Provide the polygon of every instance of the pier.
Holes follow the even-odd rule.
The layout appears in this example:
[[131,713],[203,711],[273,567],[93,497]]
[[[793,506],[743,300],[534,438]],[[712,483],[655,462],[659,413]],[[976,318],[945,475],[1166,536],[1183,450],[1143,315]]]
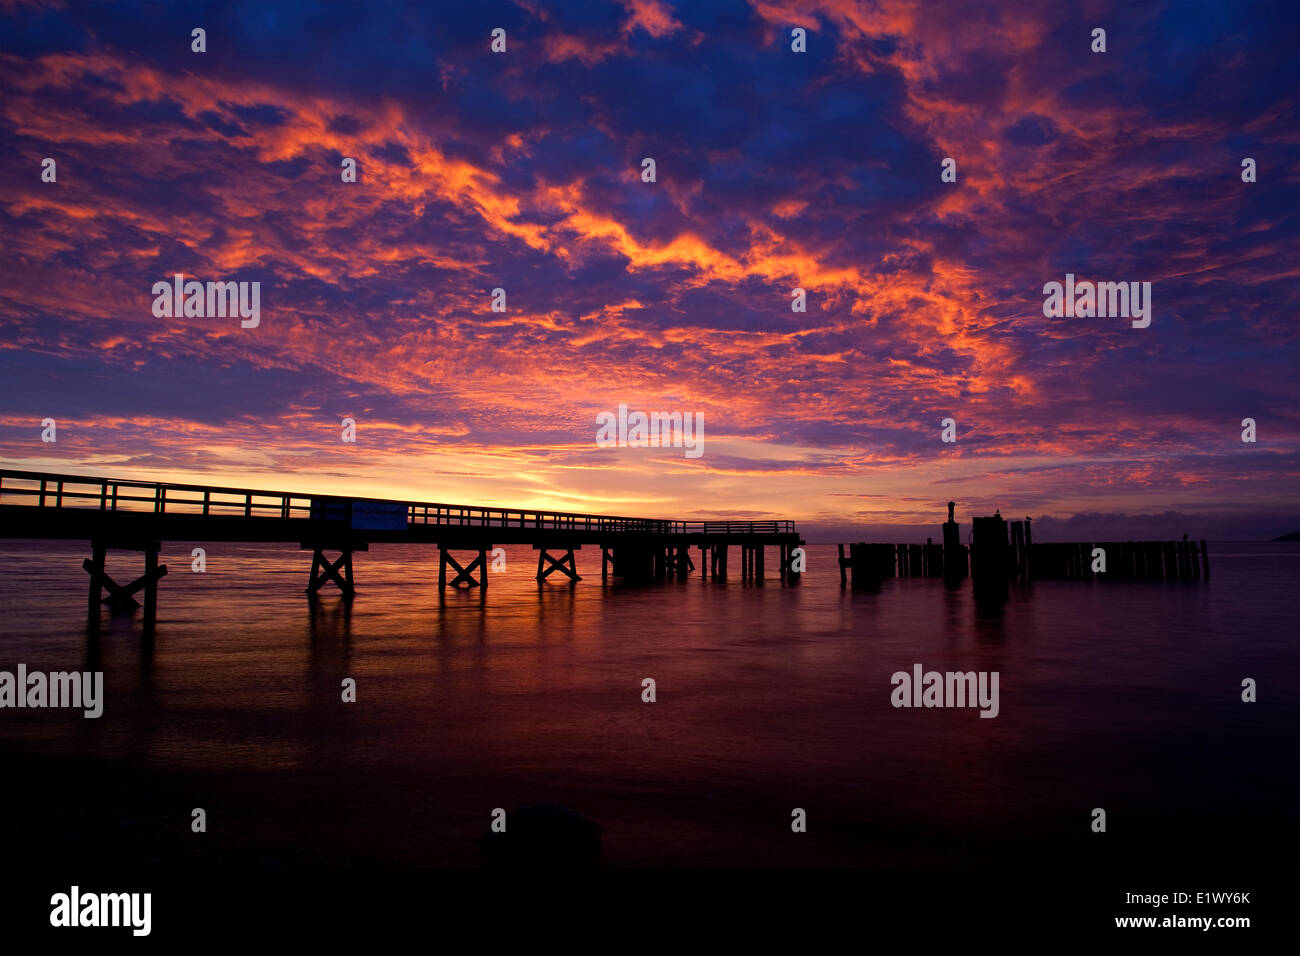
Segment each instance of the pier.
[[[87,610],[97,623],[101,603],[128,609],[140,606],[134,596],[143,591],[146,625],[155,621],[159,582],[168,572],[158,559],[165,542],[289,543],[313,554],[305,591],[312,596],[328,585],[350,598],[356,591],[352,555],[377,543],[427,544],[436,547],[439,587],[488,588],[489,553],[498,545],[531,545],[538,553],[538,584],[553,577],[579,583],[576,553],[586,546],[600,549],[602,583],[615,576],[630,584],[685,579],[696,567],[689,552],[698,547],[702,575],[726,580],[729,549],[739,547],[743,581],[763,582],[767,548],[775,548],[782,583],[798,583],[792,552],[804,544],[791,521],[682,521],[313,494],[7,470],[0,470],[0,538],[88,540],[92,556],[82,564],[90,575]],[[119,585],[104,570],[108,550],[130,551],[143,555],[143,574],[129,584]]]

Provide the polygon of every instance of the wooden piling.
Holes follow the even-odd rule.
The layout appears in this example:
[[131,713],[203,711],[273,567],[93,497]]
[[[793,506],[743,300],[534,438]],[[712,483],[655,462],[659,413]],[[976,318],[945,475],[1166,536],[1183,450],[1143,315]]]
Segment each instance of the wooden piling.
[[88,605],[88,612],[93,623],[98,624],[100,617],[100,607],[102,596],[102,580],[105,570],[106,548],[103,543],[93,543],[90,573],[90,579]]
[[144,621],[147,626],[151,626],[155,623],[157,614],[158,562],[159,552],[155,550],[147,550],[145,554],[145,573],[146,581],[144,589],[145,594],[144,607]]
[[943,525],[943,550],[942,561],[945,580],[950,584],[954,584],[965,576],[965,555],[960,540],[959,527],[954,517],[955,502],[949,501],[948,506],[948,519]]
[[[537,577],[539,584],[543,582],[553,573],[558,571],[569,578],[571,584],[582,580],[576,569],[575,551],[581,549],[581,545],[570,545],[558,559],[552,556],[546,546],[534,545],[539,554],[539,559]],[[486,565],[482,573],[483,583],[486,587]],[[480,562],[483,561],[484,552],[480,551]],[[543,569],[543,562],[549,565]]]
[[999,513],[989,517],[978,517],[973,519],[973,546],[971,556],[971,571],[977,598],[990,601],[1000,600],[1006,596],[1007,586],[1007,553],[1008,547],[1006,523]]
[[[83,567],[90,575],[88,598],[89,623],[93,629],[99,626],[99,605],[105,603],[118,610],[132,610],[140,606],[133,596],[138,591],[144,590],[144,624],[148,631],[156,619],[158,581],[169,572],[167,567],[157,562],[162,543],[137,541],[117,543],[102,541],[92,541],[92,558],[83,561]],[[144,553],[144,573],[126,585],[118,585],[105,569],[106,551],[111,548]]]
[[[475,558],[466,566],[461,565],[448,548],[440,546],[439,551],[439,587],[440,593],[448,587],[446,568],[450,567],[457,573],[450,583],[451,589],[457,589],[462,582],[469,588],[486,588],[488,575],[487,554],[492,549],[490,545],[478,547]],[[348,580],[351,581],[350,558],[349,558]]]

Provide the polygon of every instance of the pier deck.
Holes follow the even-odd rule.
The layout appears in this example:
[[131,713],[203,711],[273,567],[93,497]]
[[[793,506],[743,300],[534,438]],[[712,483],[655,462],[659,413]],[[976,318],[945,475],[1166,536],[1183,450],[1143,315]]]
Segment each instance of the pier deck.
[[[356,497],[10,470],[0,470],[0,538],[85,540],[91,542],[92,558],[84,563],[91,576],[90,609],[96,615],[103,588],[108,590],[107,604],[134,606],[133,593],[144,589],[147,620],[156,604],[157,581],[168,571],[156,561],[163,542],[281,542],[314,552],[308,594],[333,581],[349,597],[353,592],[352,553],[378,543],[432,544],[439,549],[439,585],[446,587],[449,566],[455,573],[450,586],[487,587],[487,553],[500,545],[529,545],[539,551],[537,577],[540,583],[554,573],[578,582],[575,552],[588,545],[601,548],[602,581],[613,574],[631,582],[683,578],[696,567],[689,549],[699,547],[703,574],[726,578],[729,546],[741,547],[743,579],[762,580],[766,547],[778,547],[781,580],[797,583],[792,554],[803,542],[791,521],[688,521]],[[144,552],[146,575],[123,588],[104,573],[104,552],[111,549]],[[454,555],[456,551],[478,553],[463,566]]]

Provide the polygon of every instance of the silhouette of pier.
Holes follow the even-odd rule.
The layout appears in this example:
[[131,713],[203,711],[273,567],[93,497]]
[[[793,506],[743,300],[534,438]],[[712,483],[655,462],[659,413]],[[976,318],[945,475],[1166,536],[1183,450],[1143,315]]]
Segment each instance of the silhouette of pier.
[[961,544],[958,524],[954,517],[955,502],[948,502],[948,520],[942,525],[943,543],[909,544],[850,544],[848,557],[842,544],[838,546],[842,586],[871,590],[888,577],[941,577],[951,584],[972,576],[977,597],[1004,598],[1010,580],[1024,582],[1047,579],[1184,580],[1210,576],[1206,541],[1149,541],[1066,543],[1032,543],[1032,519],[1006,521],[999,512],[992,516],[972,518],[970,546]]
[[[490,552],[499,545],[531,545],[538,553],[537,581],[542,582],[554,574],[578,583],[576,555],[585,545],[601,549],[601,581],[614,576],[636,584],[685,578],[696,567],[689,550],[699,548],[701,575],[727,578],[729,548],[740,547],[742,580],[762,582],[766,549],[776,547],[781,581],[793,584],[800,578],[792,552],[804,544],[791,521],[684,521],[489,507],[119,479],[0,469],[0,538],[89,540],[92,556],[82,564],[91,576],[87,610],[96,621],[100,602],[123,608],[139,607],[134,595],[143,591],[146,623],[155,619],[158,583],[168,570],[157,562],[164,542],[290,542],[313,553],[306,591],[313,595],[331,582],[347,597],[355,592],[352,555],[376,543],[430,544],[438,547],[439,587],[487,588]],[[135,551],[144,554],[144,574],[128,585],[119,585],[104,571],[107,550]]]

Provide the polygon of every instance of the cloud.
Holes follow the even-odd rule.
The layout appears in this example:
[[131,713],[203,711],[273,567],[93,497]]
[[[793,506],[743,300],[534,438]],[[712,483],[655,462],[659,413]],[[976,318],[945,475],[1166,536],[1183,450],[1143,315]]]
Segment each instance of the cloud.
[[[240,473],[242,454],[283,482],[339,474],[379,495],[391,483],[451,500],[490,493],[506,504],[627,506],[670,517],[711,501],[718,509],[820,519],[869,486],[866,514],[905,523],[931,512],[915,492],[1007,507],[1078,511],[1232,513],[1235,501],[1294,511],[1297,443],[1295,66],[1280,38],[1295,15],[1280,7],[1188,24],[1163,9],[1112,16],[1113,53],[1091,55],[1080,16],[1019,2],[954,18],[934,4],[754,3],[748,11],[642,1],[607,7],[492,6],[485,15],[509,29],[510,53],[491,55],[480,17],[408,18],[384,8],[337,20],[309,5],[270,22],[250,3],[225,7],[209,31],[210,54],[192,55],[169,21],[107,17],[96,9],[0,10],[4,34],[25,36],[0,57],[0,127],[13,147],[0,156],[0,224],[11,266],[0,294],[0,364],[11,383],[0,403],[0,455],[11,461],[46,460],[31,423],[54,413],[75,424],[55,459],[70,467],[140,464],[178,473]],[[699,461],[594,448],[594,414],[620,404],[704,413],[710,444]],[[263,325],[151,316],[150,287],[174,274],[262,282]],[[1152,328],[1111,320],[1043,318],[1041,287],[1067,274],[1154,283]],[[339,458],[337,420],[354,415],[369,458]],[[1240,156],[1258,155],[1261,182],[1240,183]],[[809,53],[790,52],[790,26],[809,29]],[[1239,421],[1259,420],[1260,444],[1242,445]],[[959,443],[939,443],[939,421],[957,419]],[[39,181],[42,157],[58,160],[58,183]],[[642,157],[656,158],[658,182],[640,182]],[[958,183],[940,182],[939,162],[956,159]],[[342,158],[358,161],[358,183],[340,181]],[[491,289],[507,290],[508,312],[490,311]],[[807,290],[808,312],[789,310],[794,287]],[[1241,55],[1220,56],[1222,27]],[[483,461],[485,484],[464,480]]]

